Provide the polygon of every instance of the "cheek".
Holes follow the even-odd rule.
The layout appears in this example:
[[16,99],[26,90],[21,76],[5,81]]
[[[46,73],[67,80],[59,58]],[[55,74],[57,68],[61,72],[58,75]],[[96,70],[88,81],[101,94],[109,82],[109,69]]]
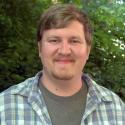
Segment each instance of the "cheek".
[[77,56],[79,59],[84,60],[88,59],[88,54],[87,50],[84,50],[80,49],[82,50],[77,52]]
[[40,48],[40,50],[39,48],[40,52],[41,58],[45,58],[43,57],[48,55],[48,50],[49,50],[47,46],[46,47],[45,43],[43,43]]
[[40,53],[42,62],[44,63],[48,63],[51,62],[51,61],[54,56],[53,57],[54,50],[52,48],[48,47],[43,46],[45,47],[41,48],[41,52]]
[[52,54],[56,51],[56,47],[51,45],[47,43],[44,43],[41,48],[42,55],[49,56],[54,55]]

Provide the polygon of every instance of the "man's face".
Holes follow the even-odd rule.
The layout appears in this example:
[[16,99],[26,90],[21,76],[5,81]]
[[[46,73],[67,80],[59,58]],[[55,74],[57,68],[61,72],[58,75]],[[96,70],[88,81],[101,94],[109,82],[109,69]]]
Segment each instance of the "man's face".
[[86,42],[84,33],[83,29],[83,25],[77,21],[72,21],[67,27],[63,28],[55,29],[51,29],[44,31],[43,36],[43,37],[39,43],[38,42],[39,52],[39,56],[41,59],[43,66],[43,73],[46,77],[51,79],[52,78],[60,80],[69,80],[76,77],[81,76],[82,72],[82,68],[83,69],[87,59],[88,59],[89,54],[90,50],[90,46],[88,46]]

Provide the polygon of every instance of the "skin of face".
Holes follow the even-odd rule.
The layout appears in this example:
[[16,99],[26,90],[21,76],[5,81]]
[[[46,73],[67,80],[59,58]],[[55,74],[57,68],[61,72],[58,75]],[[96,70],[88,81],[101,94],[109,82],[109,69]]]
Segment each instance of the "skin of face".
[[[66,82],[67,80],[70,84],[76,84],[76,82],[79,82],[81,85],[81,79],[82,71],[84,67],[89,56],[90,51],[90,47],[86,42],[83,27],[83,25],[77,21],[72,21],[70,24],[63,28],[53,29],[45,30],[43,34],[43,38],[38,43],[39,52],[39,56],[42,62],[43,66],[43,78],[46,83],[46,87],[47,86],[47,82],[53,84],[53,85],[56,83],[61,83],[62,80],[64,82],[63,86],[68,83]],[[76,85],[74,85],[75,88]]]

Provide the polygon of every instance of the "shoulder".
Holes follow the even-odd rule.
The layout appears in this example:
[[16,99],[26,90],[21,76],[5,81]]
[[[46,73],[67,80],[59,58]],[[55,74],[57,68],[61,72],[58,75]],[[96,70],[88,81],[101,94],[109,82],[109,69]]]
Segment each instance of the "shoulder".
[[107,104],[109,104],[110,101],[110,105],[111,103],[113,107],[114,105],[114,108],[118,109],[122,109],[125,113],[125,103],[123,101],[116,93],[109,89],[96,83],[97,82],[93,81],[93,85],[96,91],[98,96],[100,96],[102,101]]
[[93,79],[88,76],[87,75],[86,80],[88,82],[86,82],[88,86],[88,94],[86,107],[86,112],[89,111],[95,110],[94,111],[94,113],[91,113],[90,117],[93,117],[93,115],[98,116],[99,120],[101,117],[101,123],[114,124],[124,124],[125,118],[125,104],[118,95],[109,89],[104,87],[104,86],[97,84]]
[[25,92],[26,88],[30,85],[31,82],[32,84],[33,80],[34,77],[31,78],[29,78],[22,82],[16,85],[14,85],[12,86],[0,93],[0,97],[2,97],[6,95],[9,95],[17,93],[24,89]]
[[115,107],[119,107],[117,106],[124,108],[124,112],[125,110],[125,104],[118,95],[109,89],[103,86],[96,83],[89,75],[85,75],[84,78],[88,86],[89,90],[90,97],[93,98],[102,103],[103,102],[104,104],[108,104],[110,101],[110,104],[114,105]]
[[26,98],[28,97],[28,93],[31,91],[34,81],[34,77],[30,78],[29,78],[25,80],[25,81],[18,84],[10,87],[6,90],[1,93],[0,94],[0,112],[5,110],[9,108],[12,108],[15,104],[19,103],[23,103],[25,97]]

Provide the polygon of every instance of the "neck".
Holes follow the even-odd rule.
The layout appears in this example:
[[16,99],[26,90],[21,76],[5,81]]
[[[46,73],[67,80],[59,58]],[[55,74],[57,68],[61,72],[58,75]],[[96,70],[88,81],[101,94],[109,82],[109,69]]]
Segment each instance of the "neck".
[[54,80],[47,78],[43,73],[43,75],[40,79],[40,84],[43,84],[44,86],[45,87],[51,92],[56,95],[61,96],[71,96],[76,93],[80,90],[82,86],[82,82],[81,77],[75,78],[76,79],[66,80]]

